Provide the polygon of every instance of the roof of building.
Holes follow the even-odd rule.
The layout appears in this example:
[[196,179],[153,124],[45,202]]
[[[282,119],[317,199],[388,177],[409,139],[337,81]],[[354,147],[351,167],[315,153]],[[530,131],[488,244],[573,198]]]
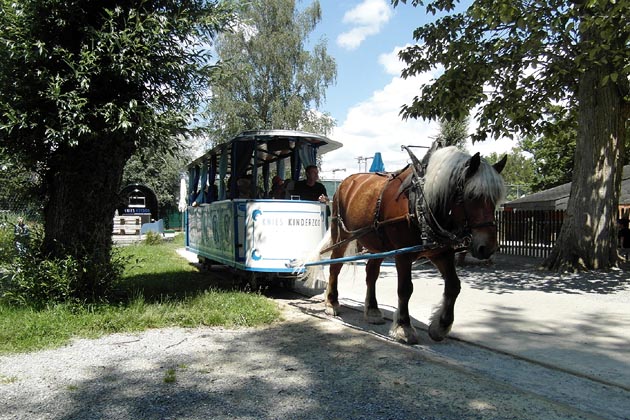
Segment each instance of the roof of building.
[[[505,203],[504,207],[527,209],[549,209],[562,210],[566,209],[571,187],[571,183],[567,183],[562,185],[528,195],[512,201]],[[623,169],[622,181],[619,204],[630,204],[630,165],[625,165]]]

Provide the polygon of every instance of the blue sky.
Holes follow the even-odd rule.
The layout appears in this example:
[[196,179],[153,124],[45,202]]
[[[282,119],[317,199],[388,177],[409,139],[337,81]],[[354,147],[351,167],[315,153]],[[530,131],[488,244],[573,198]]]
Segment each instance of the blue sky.
[[[323,157],[321,177],[327,179],[340,179],[359,170],[358,157],[372,157],[375,152],[381,152],[386,170],[392,171],[403,167],[407,161],[406,152],[400,150],[401,145],[430,145],[438,131],[437,123],[413,120],[403,121],[398,114],[401,106],[410,102],[419,92],[419,86],[430,81],[434,75],[426,73],[411,80],[404,80],[399,77],[403,64],[397,59],[397,51],[413,43],[413,30],[435,18],[431,15],[426,15],[423,8],[415,8],[408,4],[401,4],[396,8],[392,7],[389,0],[320,0],[323,18],[311,36],[311,40],[318,40],[323,36],[327,41],[328,53],[335,58],[337,65],[337,84],[328,88],[326,101],[321,110],[330,113],[338,124],[329,137],[343,143],[344,147]],[[511,150],[512,142],[505,140],[495,141],[489,140],[469,147],[469,151],[487,154],[495,151],[500,153]],[[310,4],[310,0],[302,0],[299,7]],[[347,169],[333,175],[332,169]],[[471,119],[471,129],[476,124]],[[366,163],[361,163],[362,172]],[[418,149],[418,156],[424,153]],[[465,5],[471,0],[464,0]]]

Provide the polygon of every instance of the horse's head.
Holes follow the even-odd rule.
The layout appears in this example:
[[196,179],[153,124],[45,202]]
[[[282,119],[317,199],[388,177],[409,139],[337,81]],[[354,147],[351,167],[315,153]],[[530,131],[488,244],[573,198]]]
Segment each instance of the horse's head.
[[470,251],[475,258],[482,259],[488,259],[498,250],[497,230],[495,219],[495,209],[497,202],[503,198],[504,192],[503,180],[500,174],[504,167],[507,160],[507,156],[492,166],[481,160],[478,152],[467,161],[463,176],[463,185],[459,205],[453,206],[453,215],[456,224],[463,227],[464,231],[469,232],[471,236]]
[[498,249],[497,232],[494,214],[496,204],[503,199],[505,190],[503,179],[500,174],[506,164],[506,157],[492,166],[482,160],[478,152],[472,157],[452,147],[448,147],[435,152],[429,162],[426,175],[425,192],[426,199],[436,218],[437,223],[441,225],[461,241],[470,240],[469,248],[474,258],[487,259]]

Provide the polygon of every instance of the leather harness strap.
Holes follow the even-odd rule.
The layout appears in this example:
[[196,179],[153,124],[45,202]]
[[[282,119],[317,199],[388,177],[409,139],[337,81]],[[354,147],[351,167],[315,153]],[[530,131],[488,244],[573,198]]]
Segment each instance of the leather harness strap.
[[[374,222],[370,225],[350,232],[345,225],[340,215],[333,219],[338,225],[349,237],[322,250],[322,254],[348,243],[370,233],[377,233],[383,242],[381,227],[396,223],[404,222],[415,225],[419,228],[423,245],[430,249],[448,246],[459,248],[467,247],[471,240],[471,234],[470,229],[494,225],[494,222],[486,222],[473,225],[469,225],[467,216],[464,230],[453,233],[443,228],[438,222],[426,202],[424,192],[424,177],[429,155],[421,163],[408,147],[402,146],[409,153],[411,160],[412,173],[402,180],[398,195],[407,194],[409,205],[408,214],[389,219],[379,221],[382,200],[384,192],[391,180],[398,178],[403,171],[387,174],[379,173],[378,176],[388,176],[388,180],[380,192],[374,211]],[[463,202],[463,178],[456,185],[456,197],[457,202]]]

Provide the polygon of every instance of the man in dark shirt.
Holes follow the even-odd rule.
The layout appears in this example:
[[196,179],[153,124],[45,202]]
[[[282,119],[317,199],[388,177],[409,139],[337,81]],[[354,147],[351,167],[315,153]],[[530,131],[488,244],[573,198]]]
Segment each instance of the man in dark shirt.
[[318,201],[326,204],[329,200],[325,186],[319,182],[318,168],[314,165],[310,165],[305,168],[306,178],[307,179],[298,181],[296,183],[292,194],[299,196],[301,200]]

